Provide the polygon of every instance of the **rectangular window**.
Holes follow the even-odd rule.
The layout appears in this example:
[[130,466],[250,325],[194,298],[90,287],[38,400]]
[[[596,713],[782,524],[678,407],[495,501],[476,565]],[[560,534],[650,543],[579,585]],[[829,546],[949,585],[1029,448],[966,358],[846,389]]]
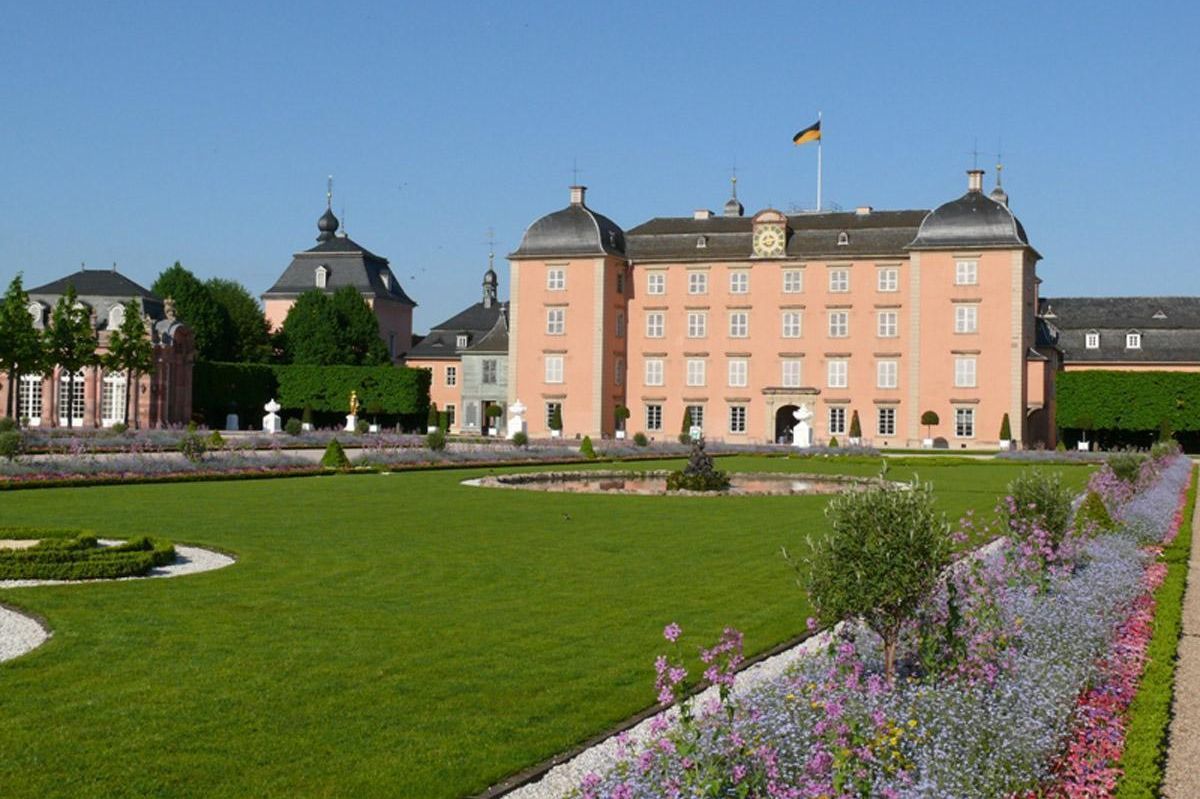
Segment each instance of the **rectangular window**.
[[803,270],[793,269],[783,270],[783,292],[787,294],[803,293]]
[[954,385],[957,387],[976,387],[976,358],[972,357],[960,357],[955,359],[954,366]]
[[665,278],[666,276],[664,272],[649,272],[647,275],[647,294],[652,295],[660,295],[665,293]]
[[730,313],[729,322],[729,336],[733,338],[744,338],[748,336],[748,312],[738,311]]
[[895,292],[899,290],[898,281],[898,269],[894,267],[879,268],[877,275],[877,290],[880,292]]
[[547,320],[546,333],[549,335],[563,335],[565,332],[565,309],[561,308],[551,308],[547,310]]
[[746,431],[746,407],[741,405],[732,405],[729,409],[729,432],[733,434],[744,434]]
[[976,261],[970,260],[955,261],[955,285],[977,285],[978,281],[978,265]]
[[749,273],[742,271],[730,273],[730,285],[729,290],[731,294],[746,294],[749,290]]
[[704,420],[704,405],[687,405],[685,411],[690,420],[692,426],[703,428]]
[[1088,332],[1085,337],[1085,347],[1088,349],[1098,349],[1100,345],[1100,335],[1096,332]]
[[1126,334],[1126,349],[1141,349],[1141,334],[1136,332],[1131,332]]
[[615,333],[616,337],[621,338],[625,336],[626,330],[626,318],[624,312],[617,312],[615,319]]
[[659,404],[647,404],[645,407],[645,426],[648,431],[662,431],[662,406]]
[[798,359],[784,359],[782,363],[781,383],[783,387],[791,388],[800,387],[802,384],[802,361]]
[[728,383],[729,387],[743,387],[747,386],[748,380],[748,362],[744,359],[732,359],[728,361]]
[[556,414],[561,415],[562,404],[559,402],[547,402],[545,405],[545,421],[547,428],[553,429],[551,427],[554,418]]
[[102,416],[102,425],[106,427],[125,422],[126,406],[126,376],[122,374],[105,374],[102,380],[101,412]]
[[892,338],[898,336],[898,313],[895,311],[879,311],[877,318],[877,333],[880,338]]
[[20,375],[19,401],[18,412],[19,418],[28,420],[29,424],[35,426],[40,425],[43,402],[43,376],[34,374]]
[[877,413],[877,431],[879,436],[895,436],[896,409],[893,407],[879,407]]
[[828,388],[848,388],[848,361],[844,360],[830,360],[827,365],[828,373]]
[[687,336],[690,338],[704,338],[707,334],[707,313],[702,311],[694,311],[687,314]]
[[955,411],[955,436],[959,438],[973,438],[975,433],[975,412],[973,408],[957,408]]
[[545,383],[554,384],[559,384],[563,382],[563,357],[560,355],[549,355],[545,357]]
[[547,273],[547,289],[553,291],[560,291],[565,289],[565,269],[561,268],[550,268]]
[[877,362],[877,388],[893,389],[898,387],[898,362],[894,360],[881,360]]
[[623,386],[625,382],[626,365],[624,358],[617,357],[614,361],[614,383],[618,386]]
[[617,273],[616,278],[616,292],[623,295],[625,286],[625,274],[623,271]]
[[688,273],[688,293],[693,295],[702,294],[707,294],[708,290],[708,276],[707,272],[697,271],[692,271]]
[[828,431],[830,435],[844,435],[846,431],[846,409],[842,406],[830,406],[828,409]]
[[848,312],[844,311],[831,311],[829,314],[829,337],[834,338],[843,338],[849,336],[848,325]]
[[453,404],[447,404],[445,407],[445,411],[447,422],[447,426],[451,428],[455,427],[456,415],[456,406]]
[[644,384],[647,386],[662,386],[664,383],[664,374],[663,361],[660,359],[648,359],[645,361],[644,378]]
[[978,329],[978,310],[977,306],[971,305],[955,305],[955,333],[976,333]]
[[452,387],[457,385],[457,366],[447,366],[445,370],[445,386]]
[[481,383],[485,385],[495,385],[498,381],[498,361],[494,359],[484,359],[482,362],[482,372]]
[[646,319],[646,338],[662,338],[664,335],[664,314],[660,312],[652,312],[647,314]]
[[782,334],[784,338],[797,338],[801,337],[802,329],[802,314],[798,311],[785,311],[782,315]]
[[686,385],[692,387],[699,387],[705,385],[706,377],[706,361],[702,359],[688,359],[686,363]]
[[61,372],[58,399],[58,413],[60,426],[67,426],[67,418],[69,401],[73,396],[74,402],[70,409],[73,426],[78,426],[82,424],[84,416],[85,388],[84,373],[81,369],[76,375],[72,388],[69,373]]
[[834,293],[847,293],[850,289],[850,274],[848,269],[834,269],[829,271],[829,292]]

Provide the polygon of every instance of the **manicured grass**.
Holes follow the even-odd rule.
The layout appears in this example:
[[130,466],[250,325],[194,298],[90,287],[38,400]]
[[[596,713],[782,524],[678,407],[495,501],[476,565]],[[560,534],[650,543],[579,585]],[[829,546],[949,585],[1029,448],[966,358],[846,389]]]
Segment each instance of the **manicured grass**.
[[1165,772],[1178,646],[1182,630],[1183,597],[1187,581],[1188,563],[1193,533],[1192,518],[1196,500],[1196,478],[1194,474],[1178,537],[1163,553],[1162,559],[1167,565],[1166,577],[1156,593],[1156,608],[1153,633],[1148,649],[1148,660],[1135,697],[1130,707],[1125,750],[1120,763],[1123,773],[1114,796],[1118,799],[1150,799],[1159,796]]
[[[36,652],[0,667],[0,782],[5,796],[259,796],[452,797],[468,794],[599,732],[651,703],[654,657],[666,622],[679,621],[691,641],[713,641],[726,624],[743,629],[751,653],[801,633],[808,608],[778,550],[802,551],[805,533],[823,526],[825,497],[698,498],[571,495],[464,487],[458,481],[488,469],[385,475],[335,476],[285,480],[32,490],[3,495],[4,524],[78,525],[112,536],[154,535],[233,551],[240,562],[220,571],[178,579],[4,591],[0,597],[45,617],[55,636]],[[890,478],[906,479],[914,469],[934,484],[943,508],[954,518],[973,507],[988,511],[1019,465],[890,460]],[[723,470],[878,473],[880,459],[835,460],[736,457],[718,461]],[[1075,486],[1086,480],[1087,467],[1058,467]],[[637,464],[636,468],[675,468],[677,462]]]

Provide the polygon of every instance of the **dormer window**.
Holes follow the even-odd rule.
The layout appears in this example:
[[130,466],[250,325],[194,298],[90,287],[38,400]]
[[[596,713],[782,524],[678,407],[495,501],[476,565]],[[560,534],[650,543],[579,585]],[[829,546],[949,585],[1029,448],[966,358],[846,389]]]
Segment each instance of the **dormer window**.
[[316,268],[314,275],[314,287],[323,289],[326,288],[329,271],[325,265],[321,265]]
[[1135,331],[1131,331],[1126,333],[1126,349],[1141,349],[1141,336],[1140,332]]
[[28,303],[27,309],[36,327],[43,325],[44,315],[44,310],[42,304],[36,301]]
[[386,270],[381,270],[380,275],[381,281],[383,285],[386,290],[391,290],[391,276],[389,271],[385,269]]
[[703,236],[699,236],[696,241],[696,246],[699,250],[707,247],[707,237]]
[[110,331],[118,329],[122,325],[125,320],[125,309],[123,305],[118,304],[113,306],[110,310],[108,316],[108,328]]
[[847,231],[843,231],[839,233],[837,243],[838,246],[847,246],[849,243],[849,237]]
[[467,334],[458,334],[456,340],[456,347],[461,349],[467,347],[468,345],[469,338]]
[[1098,349],[1100,345],[1100,334],[1096,331],[1088,331],[1085,335],[1085,348],[1091,350]]

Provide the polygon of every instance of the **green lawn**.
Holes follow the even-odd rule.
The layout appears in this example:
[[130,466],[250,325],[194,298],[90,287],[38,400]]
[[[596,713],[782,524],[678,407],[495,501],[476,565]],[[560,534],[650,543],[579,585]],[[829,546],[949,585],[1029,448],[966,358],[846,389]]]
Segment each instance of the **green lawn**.
[[[222,571],[174,579],[2,591],[0,600],[41,614],[55,631],[47,646],[0,668],[0,788],[5,797],[160,796],[233,797],[261,796],[454,797],[474,792],[622,720],[652,702],[653,658],[665,623],[679,621],[692,643],[712,640],[726,624],[743,629],[749,651],[760,651],[802,632],[808,607],[778,549],[802,550],[804,533],[823,525],[823,497],[681,498],[568,495],[462,487],[458,481],[486,470],[19,491],[0,495],[0,524],[82,525],[109,536],[148,534],[231,550],[240,562]],[[932,483],[952,519],[971,507],[986,510],[1021,467],[991,462],[892,460],[890,478],[906,479],[914,468]],[[724,469],[877,472],[879,461],[817,461],[738,457],[718,461]],[[1060,467],[1074,486],[1086,480],[1086,467]]]

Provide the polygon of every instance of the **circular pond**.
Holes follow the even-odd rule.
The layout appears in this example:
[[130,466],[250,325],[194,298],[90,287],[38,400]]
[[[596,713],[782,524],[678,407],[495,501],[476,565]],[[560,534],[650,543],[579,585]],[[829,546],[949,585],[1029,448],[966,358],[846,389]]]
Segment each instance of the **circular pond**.
[[731,485],[727,491],[711,492],[668,491],[666,485],[667,471],[632,472],[628,471],[573,471],[569,472],[538,472],[495,475],[463,481],[465,485],[550,492],[649,495],[722,496],[773,495],[824,495],[879,484],[878,479],[836,475],[764,473],[729,473]]

